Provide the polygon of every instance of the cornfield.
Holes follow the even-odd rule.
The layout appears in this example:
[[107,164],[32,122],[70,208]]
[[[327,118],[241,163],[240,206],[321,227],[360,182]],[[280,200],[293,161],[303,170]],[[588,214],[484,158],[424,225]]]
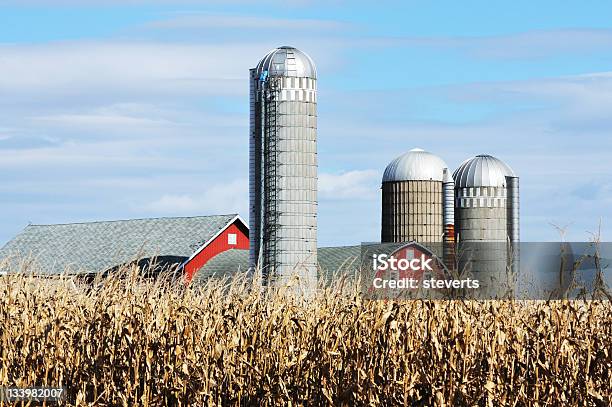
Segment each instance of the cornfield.
[[398,302],[368,301],[360,298],[355,287],[345,281],[319,291],[308,302],[288,291],[265,292],[253,289],[245,274],[229,280],[212,280],[202,288],[185,288],[162,278],[152,282],[138,277],[128,269],[122,275],[84,285],[65,279],[46,281],[22,274],[0,276],[0,386],[65,386],[66,405],[288,405],[531,406],[536,405],[609,406],[612,395],[612,315],[610,302],[580,301],[414,301]]

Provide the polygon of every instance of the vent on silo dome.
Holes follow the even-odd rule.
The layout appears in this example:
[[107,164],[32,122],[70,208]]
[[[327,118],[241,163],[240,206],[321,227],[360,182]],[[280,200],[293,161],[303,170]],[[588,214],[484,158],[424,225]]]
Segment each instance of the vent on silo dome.
[[448,167],[444,161],[439,157],[431,153],[419,148],[415,148],[400,156],[394,159],[385,169],[382,182],[411,181],[443,181],[443,170]]

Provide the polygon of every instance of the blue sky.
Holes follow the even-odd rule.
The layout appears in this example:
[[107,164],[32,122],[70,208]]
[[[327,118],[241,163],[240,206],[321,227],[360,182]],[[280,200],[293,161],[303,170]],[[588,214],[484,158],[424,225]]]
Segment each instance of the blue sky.
[[248,70],[272,47],[291,44],[310,54],[317,64],[319,73],[319,241],[321,245],[351,244],[378,239],[380,218],[380,178],[387,163],[405,151],[418,146],[440,155],[453,169],[466,158],[485,152],[503,159],[521,176],[522,240],[558,240],[558,233],[552,225],[568,226],[566,239],[586,240],[602,220],[602,238],[610,240],[612,203],[612,2],[462,2],[258,1],[85,1],[0,1],[0,245],[31,223],[50,223],[160,216],[182,216],[238,212],[248,216]]

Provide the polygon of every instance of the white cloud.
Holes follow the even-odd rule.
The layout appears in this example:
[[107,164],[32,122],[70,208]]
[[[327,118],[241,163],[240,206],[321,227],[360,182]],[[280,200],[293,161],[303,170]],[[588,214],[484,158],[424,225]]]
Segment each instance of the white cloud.
[[[142,205],[147,212],[168,215],[182,215],[198,213],[217,213],[238,212],[244,215],[248,214],[248,181],[243,178],[225,183],[220,183],[212,185],[200,184],[195,184],[200,192],[186,192],[165,194],[153,201]],[[323,173],[319,175],[318,184],[320,199],[327,200],[377,199],[380,179],[380,174],[374,170],[356,170],[335,174]]]
[[248,213],[248,181],[245,179],[237,179],[224,184],[205,185],[194,183],[194,189],[202,190],[204,192],[192,192],[171,194],[165,194],[158,199],[143,205],[143,209],[147,212],[162,215],[183,215],[206,214],[215,214],[238,213],[245,217]]
[[598,72],[586,74],[524,80],[487,82],[462,85],[458,88],[471,89],[476,96],[484,96],[500,100],[506,98],[515,98],[536,96],[581,102],[596,97],[600,99],[608,100],[612,86],[612,72]]
[[164,195],[157,200],[145,206],[147,210],[154,212],[178,214],[177,213],[183,214],[186,213],[197,213],[200,208],[195,199],[189,195]]
[[348,24],[332,20],[304,19],[287,19],[267,17],[194,13],[188,14],[183,13],[176,17],[163,20],[154,21],[146,24],[144,28],[165,29],[216,29],[220,28],[225,29],[237,29],[246,30],[250,29],[267,30],[287,30],[291,32],[302,31],[306,31],[316,34],[321,31],[330,31],[348,27]]
[[318,188],[321,199],[335,200],[342,199],[374,199],[377,195],[380,179],[380,175],[378,171],[374,170],[353,170],[338,174],[322,173],[319,176]]
[[562,54],[587,53],[596,50],[606,50],[612,46],[612,30],[580,29],[559,29],[561,30],[531,31],[511,35],[486,37],[474,41],[474,46],[468,46],[470,52],[477,56],[483,57],[506,58],[525,58],[542,57]]
[[[598,123],[602,120],[612,123],[609,113],[612,109],[612,72],[600,72],[588,74],[526,80],[477,83],[449,87],[448,93],[453,100],[458,102],[495,103],[523,104],[525,102],[536,106],[531,109],[535,117],[531,117],[530,121],[536,120],[562,124],[564,128],[577,124],[583,127]],[[529,117],[530,113],[524,109],[523,117]]]
[[[163,38],[158,41],[80,41],[33,44],[0,44],[0,106],[13,109],[22,106],[59,108],[67,106],[80,107],[84,104],[137,102],[142,100],[165,102],[178,99],[189,100],[214,96],[248,98],[248,71],[272,48],[279,45],[271,36],[238,38],[214,43],[169,42]],[[315,59],[318,67],[337,67],[343,56],[342,49],[345,44],[325,38],[315,38],[305,35],[297,39],[293,36],[292,44],[302,48]]]
[[493,36],[415,37],[373,37],[365,40],[364,44],[395,47],[403,46],[416,47],[441,48],[454,51],[459,51],[477,58],[506,59],[517,59],[545,57],[568,54],[582,54],[600,51],[607,51],[612,45],[612,30],[606,29],[558,29],[556,30],[538,30],[502,35]]
[[[246,85],[248,68],[262,55],[262,48],[240,44],[207,45],[119,42],[65,42],[39,45],[0,45],[0,93],[7,97],[12,94],[34,93],[40,96],[50,93],[77,97],[87,94],[105,93],[128,94],[162,94],[166,95],[187,94],[206,94],[247,95]],[[234,55],[242,56],[238,61]]]
[[[145,103],[119,103],[88,108],[67,107],[40,112],[38,115],[21,117],[17,121],[10,112],[5,112],[6,121],[14,120],[20,124],[21,128],[20,132],[26,135],[34,133],[53,134],[52,139],[58,142],[65,140],[77,140],[82,143],[98,139],[120,138],[124,140],[133,139],[147,139],[154,143],[156,139],[174,139],[177,143],[189,138],[206,139],[217,144],[223,139],[216,137],[221,132],[228,134],[243,130],[246,134],[248,122],[240,113],[205,111],[195,109],[188,104],[167,106]],[[18,137],[16,130],[5,133],[8,136]],[[24,116],[29,112],[23,111]],[[0,128],[0,137],[3,133]]]
[[[191,184],[196,191],[186,191],[164,194],[157,199],[143,205],[146,212],[168,215],[202,213],[217,213],[238,212],[244,215],[248,213],[248,181],[244,179],[238,179],[224,183],[217,183],[210,185],[183,181],[178,184]],[[356,170],[337,174],[321,173],[318,180],[320,198],[328,200],[377,199],[380,179],[380,174],[374,170]]]
[[[179,110],[198,101],[211,101],[210,96],[226,98],[212,105],[224,104],[232,97],[236,105],[248,97],[248,72],[266,52],[278,45],[278,38],[304,49],[316,60],[319,67],[335,67],[342,58],[338,51],[345,44],[325,38],[317,37],[316,33],[333,33],[345,24],[334,21],[310,19],[294,19],[230,15],[214,15],[184,12],[171,14],[167,19],[127,29],[127,40],[122,39],[70,41],[39,43],[0,44],[0,105],[2,111],[13,117],[26,111],[28,117],[38,116],[49,122],[62,122],[74,124],[138,124],[143,115],[130,112],[96,112],[101,106],[133,104],[167,104],[182,105]],[[184,27],[216,29],[215,35],[168,33],[166,29],[178,29]],[[274,30],[274,35],[253,35],[249,30]]]
[[82,127],[87,129],[103,127],[114,127],[119,126],[123,128],[132,126],[142,128],[172,125],[176,124],[165,120],[157,120],[149,118],[144,118],[113,114],[61,114],[57,115],[42,116],[34,117],[33,120],[42,122],[46,125],[53,125]]
[[11,129],[4,129],[0,128],[0,140],[6,140],[10,138],[11,136],[10,134],[14,131]]

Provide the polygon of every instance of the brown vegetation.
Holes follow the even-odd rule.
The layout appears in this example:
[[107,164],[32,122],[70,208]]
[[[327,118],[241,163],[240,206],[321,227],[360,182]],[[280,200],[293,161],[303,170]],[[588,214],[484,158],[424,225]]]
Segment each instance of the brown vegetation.
[[0,385],[33,386],[66,386],[68,404],[117,405],[426,405],[530,405],[608,406],[612,392],[612,316],[610,302],[415,301],[399,303],[361,300],[349,287],[322,290],[310,301],[301,301],[283,292],[267,293],[252,289],[244,276],[231,281],[212,281],[201,289],[185,289],[162,280],[151,282],[130,276],[94,282],[93,288],[60,281],[50,284],[28,276],[0,276]]

